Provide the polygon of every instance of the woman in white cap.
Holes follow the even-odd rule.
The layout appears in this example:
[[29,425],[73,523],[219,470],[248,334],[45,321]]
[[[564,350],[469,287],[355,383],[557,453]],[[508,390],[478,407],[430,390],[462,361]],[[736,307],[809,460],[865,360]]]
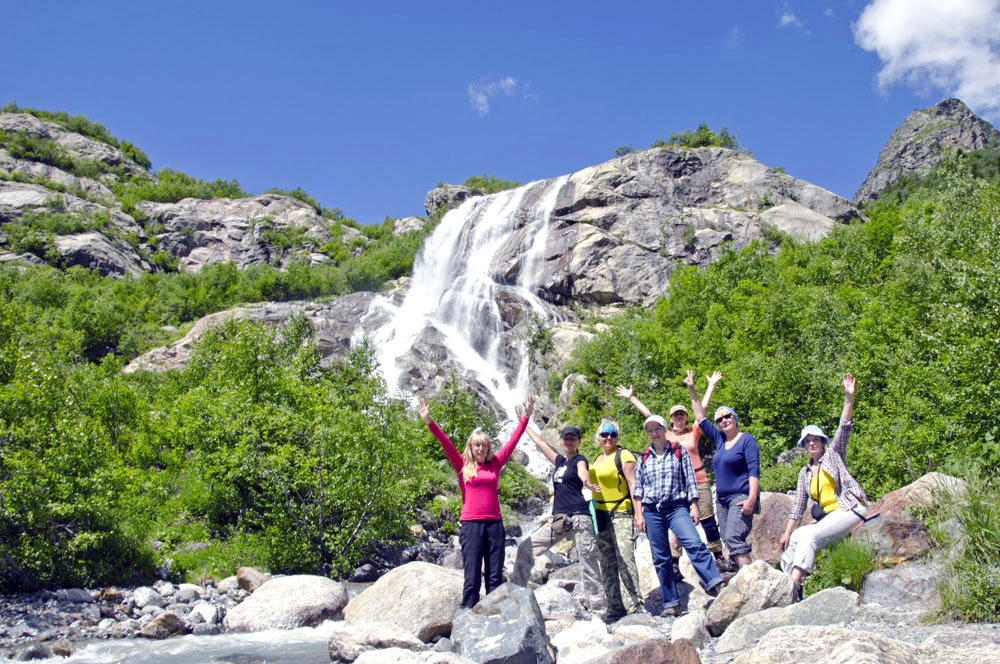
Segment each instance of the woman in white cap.
[[751,562],[751,547],[747,540],[752,528],[753,517],[758,508],[760,468],[759,461],[759,449],[756,439],[748,433],[740,431],[738,419],[734,410],[726,405],[717,408],[714,415],[714,425],[707,417],[694,385],[694,372],[689,370],[684,383],[688,389],[698,425],[702,431],[715,445],[713,466],[716,482],[716,515],[724,544],[729,551],[731,558],[740,569]]
[[[688,411],[684,405],[674,405],[669,412],[670,429],[666,437],[681,444],[691,457],[699,491],[699,508],[702,527],[706,536],[708,549],[713,554],[719,571],[723,573],[736,571],[725,558],[714,509],[712,491],[705,467],[711,459],[711,452],[703,456],[699,443],[702,433],[699,427],[690,427]],[[632,386],[619,385],[616,389],[617,395],[628,400],[645,418],[653,414],[634,394]],[[670,543],[675,581],[682,581],[683,577],[679,568],[679,560],[682,553],[682,547],[677,537],[671,532]],[[722,378],[721,372],[715,371],[712,375],[707,377],[708,386],[701,402],[703,407],[707,409],[717,384]]]
[[522,586],[527,586],[534,559],[569,535],[575,542],[582,570],[586,600],[592,615],[604,609],[605,604],[602,587],[593,525],[588,503],[582,492],[584,487],[593,491],[600,488],[590,482],[587,458],[578,453],[582,435],[577,427],[567,425],[559,434],[566,455],[559,454],[544,442],[540,434],[529,426],[526,431],[539,450],[555,467],[553,478],[554,497],[551,518],[519,543],[510,582]]
[[[831,444],[820,428],[814,424],[802,428],[798,445],[805,448],[810,456],[809,464],[803,467],[798,478],[796,496],[786,529],[779,542],[783,553],[781,561],[782,570],[791,575],[801,599],[801,580],[813,570],[817,551],[844,537],[868,515],[868,497],[846,467],[846,448],[853,425],[853,409],[856,380],[848,373],[843,376],[842,383],[845,397],[840,422]],[[799,528],[809,497],[816,501],[811,512],[814,518],[818,517],[815,523]]]
[[603,585],[608,604],[605,622],[614,622],[629,613],[644,612],[639,587],[639,579],[634,553],[638,533],[634,521],[633,496],[636,460],[632,451],[618,447],[619,433],[617,424],[613,419],[605,418],[599,427],[595,439],[601,451],[590,467],[590,480],[601,488],[593,494],[598,528],[597,547]]

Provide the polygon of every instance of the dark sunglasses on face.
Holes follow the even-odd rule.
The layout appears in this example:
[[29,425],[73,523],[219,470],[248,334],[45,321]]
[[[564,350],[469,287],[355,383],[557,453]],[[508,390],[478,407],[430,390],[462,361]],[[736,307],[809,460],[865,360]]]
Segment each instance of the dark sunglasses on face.
[[715,419],[716,424],[720,424],[726,420],[731,418],[733,417],[732,413],[726,413]]
[[617,438],[618,436],[617,432],[602,432],[599,434],[601,438],[608,438],[610,437]]

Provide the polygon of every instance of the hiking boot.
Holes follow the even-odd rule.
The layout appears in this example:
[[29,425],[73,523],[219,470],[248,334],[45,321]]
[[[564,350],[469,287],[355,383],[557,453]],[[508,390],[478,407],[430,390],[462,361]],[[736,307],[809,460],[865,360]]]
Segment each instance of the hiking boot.
[[663,609],[660,615],[662,617],[678,617],[684,615],[686,612],[679,606],[671,606]]
[[624,611],[619,612],[617,611],[612,612],[610,611],[604,615],[603,622],[609,624],[615,623],[627,615]]
[[738,568],[720,552],[714,554],[715,560],[718,570],[721,574],[734,573],[738,571]]
[[793,598],[793,602],[796,603],[802,601],[803,597],[803,589],[801,583],[796,583],[792,582],[794,583]]
[[676,559],[672,563],[672,571],[673,577],[675,582],[680,582],[684,581],[684,577],[679,567],[679,563]]

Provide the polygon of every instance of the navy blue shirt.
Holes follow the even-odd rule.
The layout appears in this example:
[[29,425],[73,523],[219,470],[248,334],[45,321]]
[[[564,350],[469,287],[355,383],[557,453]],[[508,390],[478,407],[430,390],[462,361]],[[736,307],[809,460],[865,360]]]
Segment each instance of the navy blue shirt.
[[712,461],[715,476],[717,499],[726,503],[728,497],[738,495],[749,495],[750,491],[749,480],[750,476],[760,478],[759,451],[757,442],[751,434],[742,432],[732,449],[726,449],[726,437],[710,420],[706,419],[699,423],[701,430],[715,445],[716,450]]
[[578,464],[583,463],[586,469],[587,461],[585,457],[579,454],[568,460],[560,453],[555,460],[555,472],[553,476],[554,498],[552,512],[566,514],[589,514],[589,509],[582,493],[583,484],[578,473]]

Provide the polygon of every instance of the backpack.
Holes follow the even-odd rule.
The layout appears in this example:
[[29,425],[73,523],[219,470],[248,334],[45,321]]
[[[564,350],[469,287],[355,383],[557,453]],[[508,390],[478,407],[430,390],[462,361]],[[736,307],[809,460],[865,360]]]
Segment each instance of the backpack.
[[[621,458],[622,451],[627,449],[619,446],[616,450],[614,460],[618,474],[618,490],[621,491],[621,486],[622,480],[626,480],[623,469]],[[673,451],[677,458],[678,462],[682,463],[681,445],[675,441],[668,440],[667,452]],[[639,462],[640,458],[643,465],[651,452],[651,446],[639,453],[628,449]],[[630,498],[628,494],[615,503],[610,512],[615,512],[621,504],[621,503]]]

